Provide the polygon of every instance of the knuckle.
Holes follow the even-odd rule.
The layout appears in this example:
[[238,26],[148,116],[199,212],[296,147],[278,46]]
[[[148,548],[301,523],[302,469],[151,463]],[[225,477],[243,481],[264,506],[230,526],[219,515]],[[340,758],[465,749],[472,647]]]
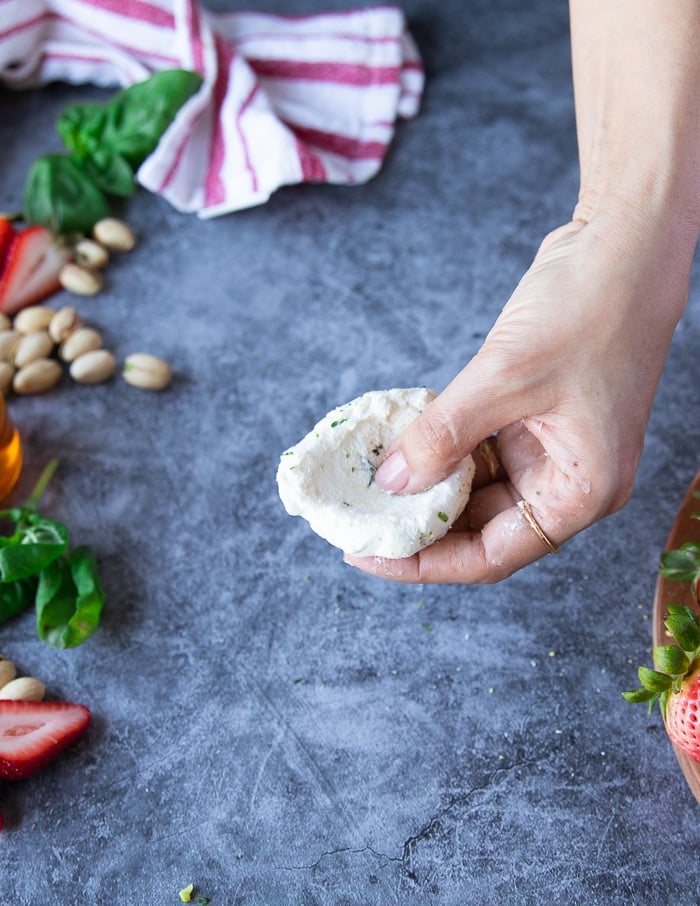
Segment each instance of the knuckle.
[[430,458],[445,463],[452,464],[460,459],[458,440],[451,423],[440,411],[429,408],[415,424],[414,433],[414,440],[418,446],[428,454]]

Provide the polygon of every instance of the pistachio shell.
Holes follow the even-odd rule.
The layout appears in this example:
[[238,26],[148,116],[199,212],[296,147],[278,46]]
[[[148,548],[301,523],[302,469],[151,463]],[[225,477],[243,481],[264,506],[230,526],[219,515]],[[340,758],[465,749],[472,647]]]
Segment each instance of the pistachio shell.
[[16,372],[13,381],[13,388],[15,393],[25,395],[43,393],[53,388],[60,381],[62,370],[60,363],[54,359],[43,358],[34,360]]
[[62,343],[68,335],[82,326],[83,322],[81,317],[72,306],[65,306],[56,312],[48,327],[49,333],[56,344]]
[[103,281],[102,276],[98,272],[71,262],[63,266],[59,274],[59,280],[64,289],[72,293],[80,295],[94,295],[100,291],[103,285]]
[[0,330],[7,330],[12,328],[12,321],[10,317],[1,312],[0,313]]
[[59,357],[66,362],[71,362],[83,354],[93,350],[100,349],[103,345],[103,341],[99,332],[93,328],[87,327],[81,327],[68,335],[59,348]]
[[20,333],[24,334],[28,334],[38,331],[47,329],[50,322],[55,314],[55,310],[47,306],[35,305],[23,309],[14,317],[13,328]]
[[128,225],[124,222],[116,218],[109,217],[101,220],[96,223],[93,228],[93,236],[95,240],[106,248],[111,251],[129,251],[135,246],[136,240],[134,234]]
[[15,368],[10,362],[0,361],[0,395],[7,397],[12,387],[12,384],[15,372]]
[[112,353],[104,349],[97,349],[86,352],[75,359],[70,366],[70,375],[77,383],[92,384],[102,383],[110,379],[116,369],[116,359]]
[[74,253],[76,263],[87,268],[100,269],[106,266],[109,260],[109,252],[102,244],[92,239],[82,239],[75,244]]
[[23,676],[15,678],[0,688],[0,700],[29,701],[41,701],[45,693],[45,687],[43,683],[37,679]]
[[133,353],[126,358],[122,372],[123,377],[130,385],[149,390],[163,390],[170,384],[172,377],[172,368],[166,361],[148,353]]
[[18,345],[22,336],[16,331],[12,329],[0,330],[0,360],[5,361],[12,362]]
[[14,663],[8,659],[0,658],[0,688],[6,685],[16,677],[17,672]]
[[36,359],[47,358],[52,354],[55,344],[46,330],[38,330],[34,332],[24,335],[20,340],[15,351],[14,362],[15,366],[18,370]]

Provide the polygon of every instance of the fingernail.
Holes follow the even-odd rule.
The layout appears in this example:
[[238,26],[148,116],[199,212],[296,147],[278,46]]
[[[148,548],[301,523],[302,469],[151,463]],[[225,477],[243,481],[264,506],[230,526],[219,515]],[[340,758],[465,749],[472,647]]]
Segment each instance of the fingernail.
[[410,478],[410,471],[407,463],[403,455],[400,451],[396,451],[388,456],[376,471],[375,476],[375,483],[383,490],[394,493],[399,492],[405,488]]

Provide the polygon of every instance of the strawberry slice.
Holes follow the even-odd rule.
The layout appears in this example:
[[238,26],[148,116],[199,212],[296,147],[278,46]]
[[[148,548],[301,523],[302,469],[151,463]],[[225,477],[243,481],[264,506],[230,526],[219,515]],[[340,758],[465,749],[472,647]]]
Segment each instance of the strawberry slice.
[[90,721],[90,711],[85,705],[56,701],[26,701],[0,700],[0,779],[13,780],[22,779],[36,772],[57,756],[63,749],[81,736],[87,728]]
[[7,251],[15,235],[15,231],[11,222],[5,218],[0,218],[0,268],[2,268]]
[[12,316],[24,307],[37,303],[60,289],[59,273],[69,257],[68,251],[56,243],[50,231],[40,225],[34,225],[15,233],[7,250],[5,264],[0,277],[0,311]]

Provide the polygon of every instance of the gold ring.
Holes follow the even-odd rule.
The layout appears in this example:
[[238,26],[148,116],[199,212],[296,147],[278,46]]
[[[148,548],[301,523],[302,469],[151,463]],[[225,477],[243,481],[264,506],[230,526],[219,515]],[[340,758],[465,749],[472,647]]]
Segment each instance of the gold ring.
[[478,449],[486,466],[492,480],[495,480],[499,472],[500,466],[500,462],[495,452],[492,438],[489,437],[481,441],[478,445]]
[[543,543],[547,548],[549,553],[558,553],[559,549],[550,539],[538,523],[536,519],[529,503],[521,498],[516,504],[527,524]]

